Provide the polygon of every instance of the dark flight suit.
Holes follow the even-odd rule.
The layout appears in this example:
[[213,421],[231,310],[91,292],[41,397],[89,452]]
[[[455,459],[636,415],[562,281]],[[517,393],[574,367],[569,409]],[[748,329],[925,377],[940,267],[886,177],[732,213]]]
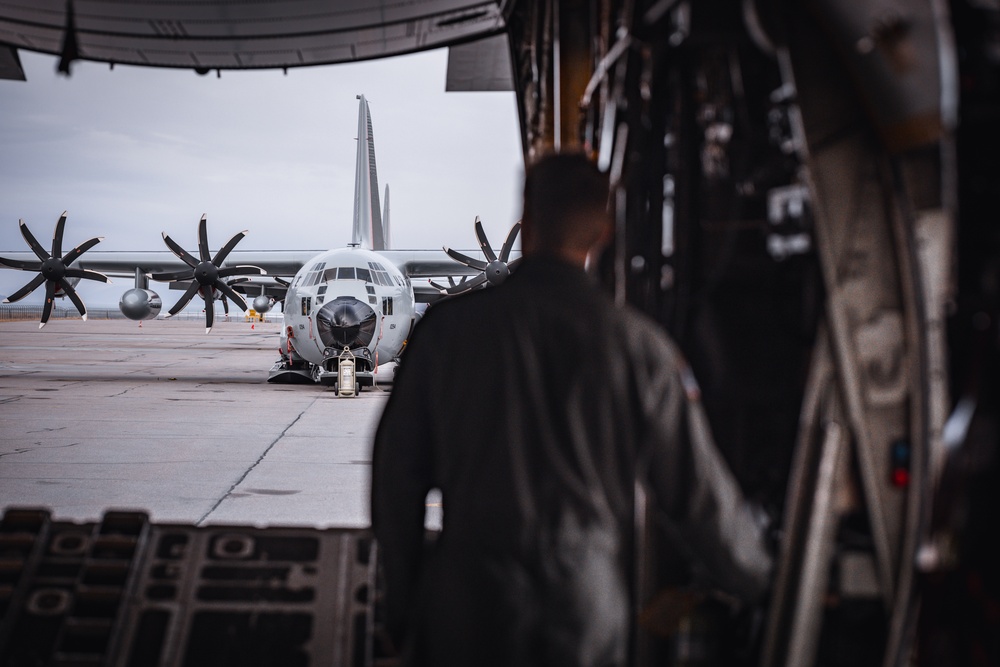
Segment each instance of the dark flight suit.
[[[470,293],[432,307],[415,329],[376,435],[373,456],[372,521],[385,571],[389,626],[396,637],[407,634],[411,664],[441,667],[448,665],[622,665],[626,659],[630,628],[634,479],[646,479],[657,507],[673,519],[687,545],[720,587],[745,599],[756,599],[766,588],[771,562],[734,480],[712,442],[689,370],[661,328],[633,309],[616,307],[586,272],[554,259],[527,258],[503,286]],[[425,496],[434,487],[442,492],[443,527],[439,540],[424,557]]]

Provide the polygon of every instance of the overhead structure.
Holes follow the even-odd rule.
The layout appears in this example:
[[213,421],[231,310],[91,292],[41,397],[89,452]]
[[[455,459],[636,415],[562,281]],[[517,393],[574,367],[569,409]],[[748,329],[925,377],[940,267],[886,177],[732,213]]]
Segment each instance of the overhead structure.
[[15,48],[61,56],[60,69],[67,72],[75,59],[119,64],[192,69],[200,72],[233,69],[287,68],[358,61],[438,48],[501,32],[504,28],[503,3],[480,0],[415,0],[408,2],[356,0],[271,0],[267,2],[215,0],[186,3],[135,0],[125,3],[102,0],[4,0],[0,5],[0,44],[7,47],[0,57],[0,74],[19,79]]

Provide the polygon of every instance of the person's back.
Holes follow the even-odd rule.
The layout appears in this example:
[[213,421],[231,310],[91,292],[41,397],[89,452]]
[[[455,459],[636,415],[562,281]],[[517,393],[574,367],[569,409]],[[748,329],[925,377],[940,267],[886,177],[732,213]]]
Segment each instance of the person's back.
[[[768,563],[756,543],[753,525],[738,514],[738,492],[707,439],[697,432],[702,428],[682,385],[676,351],[658,327],[629,308],[616,308],[576,261],[554,252],[532,251],[529,245],[522,264],[503,286],[474,293],[434,306],[416,329],[377,435],[373,471],[373,524],[384,553],[391,618],[410,632],[414,663],[433,665],[618,665],[626,660],[631,606],[630,572],[635,481],[646,467],[661,507],[688,529],[696,549],[708,546],[720,576],[732,575],[728,587],[748,597],[758,594]],[[432,487],[441,488],[445,519],[441,536],[426,559],[420,559],[424,495]],[[727,538],[749,541],[750,567],[733,559]],[[532,228],[526,202],[526,245]],[[718,534],[721,527],[733,530],[731,537]]]

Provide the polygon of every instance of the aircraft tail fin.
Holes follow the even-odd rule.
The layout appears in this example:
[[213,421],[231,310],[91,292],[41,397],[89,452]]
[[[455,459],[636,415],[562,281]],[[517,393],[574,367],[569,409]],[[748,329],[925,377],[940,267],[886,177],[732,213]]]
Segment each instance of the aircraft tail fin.
[[382,217],[382,224],[384,243],[386,249],[391,248],[390,219],[389,212],[389,186],[387,182],[383,200]]
[[352,237],[352,242],[373,250],[383,250],[387,248],[386,237],[380,207],[372,124],[367,101],[363,95],[359,95],[359,110],[354,210],[354,223]]

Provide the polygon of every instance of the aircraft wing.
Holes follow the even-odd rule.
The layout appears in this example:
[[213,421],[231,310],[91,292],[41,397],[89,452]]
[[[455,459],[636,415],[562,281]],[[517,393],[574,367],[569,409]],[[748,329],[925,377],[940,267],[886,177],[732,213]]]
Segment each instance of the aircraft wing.
[[[102,251],[88,253],[76,263],[82,268],[96,271],[113,276],[133,276],[137,268],[146,273],[157,273],[177,271],[188,267],[169,251]],[[261,267],[269,275],[292,276],[311,258],[320,252],[315,250],[305,251],[233,251],[222,264],[220,268],[242,265],[249,265]],[[17,259],[16,255],[24,255],[24,259],[33,258],[29,253],[6,254]]]
[[12,67],[16,65],[16,48],[62,56],[60,70],[68,73],[70,61],[78,59],[143,66],[187,68],[206,74],[209,70],[279,68],[339,63],[386,57],[462,43],[503,31],[510,0],[412,0],[403,3],[384,0],[285,0],[278,2],[207,0],[191,3],[163,2],[159,0],[131,0],[126,3],[92,2],[67,2],[63,0],[4,0],[0,5],[0,47]]
[[[74,263],[81,268],[97,271],[112,276],[133,276],[137,268],[146,273],[177,271],[187,267],[170,251],[91,251]],[[449,276],[474,276],[478,271],[457,262],[441,250],[383,250],[378,252],[410,278],[441,278]],[[324,251],[318,250],[275,250],[271,251],[233,251],[220,268],[241,265],[257,266],[265,270],[268,275],[293,276],[311,259]],[[22,261],[37,261],[37,257],[30,252],[4,252],[0,254],[11,259]],[[481,250],[461,250],[464,255],[479,259],[485,259]],[[516,251],[511,256],[512,260],[520,255]]]
[[[91,251],[74,263],[77,267],[100,272],[110,276],[121,277],[133,277],[137,268],[146,274],[176,271],[188,268],[177,256],[168,251]],[[293,276],[311,258],[323,251],[317,250],[234,251],[221,264],[220,268],[242,265],[257,266],[265,270],[268,275]],[[31,252],[10,252],[2,251],[0,255],[7,258],[20,261],[37,262],[38,258]]]
[[[91,251],[77,261],[74,266],[99,272],[110,276],[133,277],[137,268],[146,273],[157,273],[181,270],[188,267],[169,251]],[[380,254],[411,278],[440,278],[476,275],[479,271],[455,261],[442,250],[381,250]],[[271,251],[233,251],[222,264],[221,268],[239,265],[250,265],[263,268],[269,276],[293,276],[314,257],[325,251],[317,250],[275,250]],[[21,261],[38,261],[34,254],[26,252],[1,252],[4,257]],[[461,250],[463,254],[477,259],[486,260],[481,250]],[[512,260],[520,255],[516,250],[511,256]]]
[[[483,273],[482,269],[473,268],[457,261],[442,250],[384,250],[379,253],[393,264],[411,280],[415,300],[419,303],[433,303],[444,296],[441,289],[446,281],[453,287],[457,285],[454,279],[458,278],[463,281],[469,278]],[[458,252],[470,258],[481,261],[485,264],[489,261],[481,250],[463,250]],[[508,259],[513,263],[520,257],[520,252],[514,250]],[[432,281],[437,281],[437,286],[432,285]]]
[[[383,250],[378,253],[390,261],[406,275],[411,278],[441,278],[449,276],[467,276],[474,275],[480,271],[468,267],[455,261],[442,250]],[[463,254],[480,259],[484,259],[483,253],[478,250],[462,250]]]
[[[456,261],[442,250],[383,250],[378,253],[392,263],[411,281],[416,302],[431,303],[442,297],[441,289],[432,285],[431,281],[447,282],[452,285],[456,284],[455,279],[467,279],[481,273],[480,269],[472,268]],[[273,279],[279,276],[290,278],[312,259],[322,252],[317,250],[233,251],[219,268],[243,265],[258,266],[266,272],[267,276],[253,277],[233,289],[241,292],[258,294],[263,286],[264,292],[278,298],[283,298],[286,287]],[[92,251],[81,257],[73,266],[118,278],[133,278],[137,271],[146,274],[173,272],[189,268],[169,251]],[[2,252],[2,256],[19,261],[38,261],[34,254],[23,252]],[[461,250],[462,254],[481,261],[488,261],[481,250]],[[172,289],[186,288],[187,283],[177,283],[170,285]],[[513,262],[521,255],[515,250],[509,259]]]

